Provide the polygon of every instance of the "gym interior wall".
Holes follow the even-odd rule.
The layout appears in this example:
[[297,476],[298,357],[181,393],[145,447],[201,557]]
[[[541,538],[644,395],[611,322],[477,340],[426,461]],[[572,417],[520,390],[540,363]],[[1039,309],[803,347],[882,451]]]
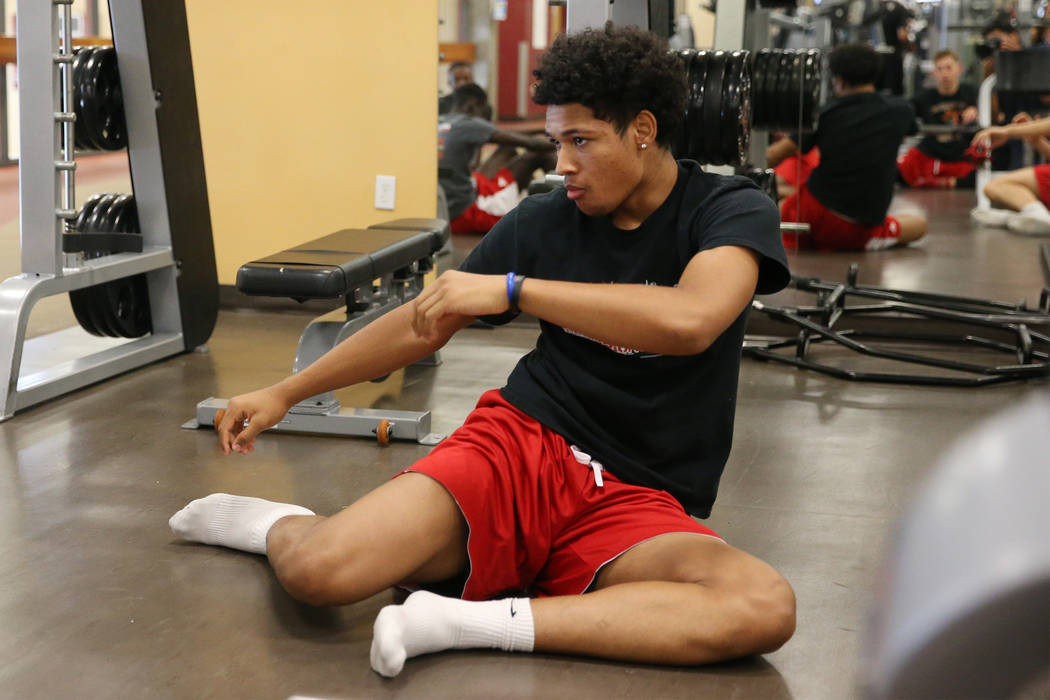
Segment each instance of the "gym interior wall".
[[[187,0],[186,4],[219,280],[221,285],[233,285],[240,264],[342,228],[360,227],[401,216],[433,216],[436,196],[436,115],[434,77],[437,70],[437,4],[409,1],[402,12],[385,3],[326,0],[282,1],[262,4],[239,0]],[[396,176],[396,198],[394,211],[375,209],[376,174]]]

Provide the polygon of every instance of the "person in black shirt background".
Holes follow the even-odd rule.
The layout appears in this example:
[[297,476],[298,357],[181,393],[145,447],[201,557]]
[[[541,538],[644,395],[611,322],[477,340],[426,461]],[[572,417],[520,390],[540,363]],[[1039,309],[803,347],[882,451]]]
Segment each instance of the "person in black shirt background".
[[277,423],[294,403],[326,390],[372,379],[429,356],[479,316],[504,324],[522,311],[541,320],[537,347],[521,359],[502,390],[486,392],[462,427],[403,473],[327,519],[298,506],[219,493],[192,502],[168,521],[173,531],[185,539],[266,554],[279,581],[291,595],[317,606],[358,602],[396,584],[457,583],[454,599],[421,589],[379,613],[374,626],[371,667],[384,676],[396,676],[409,657],[454,648],[483,647],[576,654],[649,663],[689,665],[772,652],[793,636],[796,602],[790,585],[772,566],[730,545],[690,516],[707,517],[730,448],[743,330],[754,293],[776,293],[790,281],[775,204],[748,179],[705,173],[695,161],[676,161],[671,151],[686,108],[685,74],[677,55],[654,33],[610,25],[558,37],[540,61],[533,100],[546,106],[546,126],[566,187],[527,198],[494,226],[459,269],[447,271],[414,298],[356,332],[310,366],[271,387],[233,398],[217,429],[223,452],[251,453],[257,433]]
[[[912,104],[920,121],[926,124],[954,126],[975,123],[978,117],[976,87],[960,81],[962,67],[957,55],[952,50],[942,50],[935,55],[933,75],[937,86],[923,90],[912,97]],[[964,155],[971,139],[966,134],[930,134],[898,160],[898,167],[905,182],[912,187],[954,187],[958,179],[964,178],[974,171],[976,165]]]
[[780,203],[782,220],[810,223],[810,233],[797,236],[785,234],[785,243],[797,242],[798,247],[831,250],[876,250],[913,242],[926,234],[926,219],[914,214],[887,215],[897,177],[896,156],[903,137],[916,131],[915,112],[906,100],[876,93],[874,83],[880,71],[880,56],[867,44],[843,44],[830,52],[828,61],[835,98],[821,109],[816,130],[797,139],[784,138],[770,146],[767,152],[768,167],[775,167],[782,160],[798,151],[807,152],[815,146],[820,148],[820,163],[798,191]]

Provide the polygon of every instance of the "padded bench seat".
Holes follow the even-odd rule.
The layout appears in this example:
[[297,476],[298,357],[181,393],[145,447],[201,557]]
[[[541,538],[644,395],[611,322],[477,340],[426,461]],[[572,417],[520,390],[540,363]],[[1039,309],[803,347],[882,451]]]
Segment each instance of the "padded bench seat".
[[346,229],[246,264],[239,269],[236,283],[237,289],[246,295],[290,297],[296,299],[336,298],[342,297],[384,275],[409,266],[416,261],[428,258],[442,248],[446,239],[445,222],[435,219],[401,219],[364,229]]

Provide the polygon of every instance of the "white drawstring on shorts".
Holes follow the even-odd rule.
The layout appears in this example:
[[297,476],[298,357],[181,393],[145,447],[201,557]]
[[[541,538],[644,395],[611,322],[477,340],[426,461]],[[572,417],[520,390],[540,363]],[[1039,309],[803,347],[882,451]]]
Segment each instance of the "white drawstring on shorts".
[[597,461],[592,459],[590,455],[584,452],[574,445],[570,445],[570,449],[575,459],[582,465],[588,466],[592,469],[596,486],[600,488],[604,486],[603,478],[601,473],[604,469],[602,465]]

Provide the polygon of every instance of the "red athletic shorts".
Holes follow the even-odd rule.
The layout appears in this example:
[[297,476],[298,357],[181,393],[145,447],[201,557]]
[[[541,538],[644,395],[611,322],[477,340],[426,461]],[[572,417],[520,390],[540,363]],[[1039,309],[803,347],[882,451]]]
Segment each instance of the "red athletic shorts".
[[692,533],[720,539],[718,535],[690,517],[668,492],[623,483],[607,471],[601,471],[600,486],[593,467],[576,457],[564,439],[506,402],[497,390],[486,391],[464,425],[408,470],[428,475],[442,484],[454,498],[468,523],[469,574],[460,596],[467,600],[486,600],[524,591],[536,596],[580,594],[588,590],[602,566],[645,540],[668,533]]
[[1050,208],[1050,164],[1034,165],[1034,172],[1039,194],[1039,198],[1046,207]]
[[897,219],[887,216],[880,225],[868,226],[846,219],[827,208],[812,196],[805,184],[793,194],[783,200],[780,205],[781,221],[810,223],[810,233],[797,234],[787,231],[783,235],[783,244],[790,248],[830,250],[878,250],[890,247],[898,242],[900,234],[900,225]]
[[511,171],[504,166],[491,180],[477,171],[472,173],[476,188],[476,198],[467,209],[449,224],[453,234],[485,234],[506,214],[518,204],[520,198],[518,185]]
[[945,188],[954,186],[953,180],[965,177],[975,170],[975,165],[969,161],[944,161],[933,158],[922,152],[916,147],[912,147],[906,154],[898,159],[897,164],[902,177],[911,187],[936,187]]
[[803,183],[807,181],[811,173],[820,162],[820,153],[819,148],[815,147],[806,153],[797,153],[784,159],[774,170],[777,175],[790,185],[797,187],[799,183]]

